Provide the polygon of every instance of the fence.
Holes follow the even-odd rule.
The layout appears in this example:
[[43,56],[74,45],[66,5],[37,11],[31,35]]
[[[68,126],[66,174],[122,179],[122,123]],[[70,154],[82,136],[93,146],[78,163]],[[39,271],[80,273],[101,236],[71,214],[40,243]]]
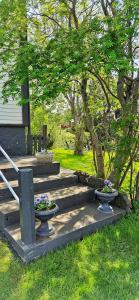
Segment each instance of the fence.
[[35,152],[40,152],[41,150],[42,149],[46,149],[47,147],[47,125],[43,125],[42,130],[42,135],[28,135],[27,138],[27,154],[30,155],[34,155],[37,153]]

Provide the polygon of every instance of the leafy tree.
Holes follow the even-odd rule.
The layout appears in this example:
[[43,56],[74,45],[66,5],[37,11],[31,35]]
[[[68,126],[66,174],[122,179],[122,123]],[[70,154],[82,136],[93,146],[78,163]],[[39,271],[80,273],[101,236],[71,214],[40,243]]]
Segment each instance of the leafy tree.
[[[30,100],[39,103],[45,102],[50,103],[60,94],[67,95],[70,90],[71,84],[75,79],[79,78],[79,94],[82,99],[81,106],[83,105],[87,128],[90,133],[96,167],[97,175],[101,177],[105,177],[104,166],[104,157],[102,149],[105,138],[100,137],[100,130],[96,122],[97,116],[97,108],[105,104],[107,108],[105,112],[105,120],[108,120],[110,129],[113,133],[113,139],[115,147],[115,154],[111,162],[112,164],[109,176],[115,182],[116,186],[120,186],[124,179],[133,159],[136,155],[138,147],[138,131],[139,133],[137,108],[139,81],[139,72],[137,67],[138,33],[138,0],[124,0],[120,1],[112,0],[87,1],[78,1],[74,0],[66,1],[52,1],[49,4],[46,0],[38,1],[29,1],[21,5],[19,1],[4,1],[0,1],[1,29],[0,33],[2,50],[1,51],[1,59],[3,67],[3,77],[4,72],[8,72],[9,77],[4,87],[4,96],[6,97],[11,93],[18,101],[21,100],[21,90],[20,86],[24,84],[28,77],[30,81],[31,95]],[[114,100],[120,112],[118,118],[109,119],[109,114],[113,113],[113,106]],[[104,112],[98,113],[101,124],[104,117]],[[6,13],[8,18],[5,26]],[[95,101],[96,97],[95,92],[99,101]],[[97,103],[101,100],[101,105]],[[92,86],[90,89],[90,82]]]

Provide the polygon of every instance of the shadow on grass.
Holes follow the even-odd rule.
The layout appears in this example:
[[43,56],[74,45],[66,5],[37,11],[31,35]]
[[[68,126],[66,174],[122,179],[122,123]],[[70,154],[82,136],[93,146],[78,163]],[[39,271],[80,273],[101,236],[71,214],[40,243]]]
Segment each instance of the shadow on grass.
[[139,233],[138,235],[139,220],[138,213],[122,220],[115,226],[108,227],[102,231],[87,237],[81,241],[70,245],[69,246],[48,255],[24,267],[18,260],[13,258],[5,243],[1,243],[1,250],[0,254],[1,266],[3,266],[3,270],[0,274],[0,299],[17,300],[15,299],[26,300],[76,300],[80,299],[85,300],[119,300],[138,299],[139,295]]
[[[139,211],[122,220],[115,226],[107,228],[100,232],[87,237],[81,241],[70,245],[69,246],[48,255],[26,266],[22,265],[13,255],[5,242],[0,241],[0,300],[48,300],[104,300],[135,300],[139,299],[139,234],[138,230],[139,226]],[[55,150],[55,158],[60,162],[62,166],[68,169],[79,170],[85,171],[89,173],[93,173],[92,160],[92,152],[86,153],[82,156],[77,156],[73,155],[73,151]]]

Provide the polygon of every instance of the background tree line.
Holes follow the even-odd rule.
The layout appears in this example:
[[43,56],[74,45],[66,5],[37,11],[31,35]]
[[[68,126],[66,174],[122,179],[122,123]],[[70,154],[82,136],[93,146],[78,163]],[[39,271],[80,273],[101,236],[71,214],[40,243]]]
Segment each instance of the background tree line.
[[[117,187],[121,186],[129,170],[133,170],[133,164],[137,157],[138,149],[139,127],[138,102],[139,96],[138,43],[138,0],[107,0],[81,1],[73,0],[53,1],[49,3],[45,0],[36,1],[2,0],[0,4],[0,18],[1,22],[0,37],[0,45],[1,77],[8,73],[8,78],[3,88],[3,95],[5,102],[10,94],[20,104],[30,101],[32,107],[61,105],[59,100],[68,103],[68,108],[74,123],[75,149],[76,154],[83,154],[83,141],[86,130],[89,134],[91,142],[96,175],[103,178],[110,177]],[[108,173],[105,172],[105,152],[108,152]],[[23,93],[24,87],[30,88],[29,98]],[[131,187],[133,185],[131,176]]]

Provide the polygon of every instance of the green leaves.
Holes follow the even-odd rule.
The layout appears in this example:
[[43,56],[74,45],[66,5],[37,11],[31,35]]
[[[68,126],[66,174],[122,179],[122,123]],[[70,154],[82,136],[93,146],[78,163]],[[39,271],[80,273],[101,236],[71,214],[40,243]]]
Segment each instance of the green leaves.
[[[67,20],[69,15],[68,7],[65,1],[55,4],[55,0],[50,3],[40,2],[40,11],[29,1],[27,7],[24,2],[7,0],[3,0],[0,4],[1,11],[0,12],[1,20],[0,39],[4,49],[1,52],[2,61],[6,68],[10,78],[9,85],[17,85],[17,91],[27,75],[27,68],[29,68],[28,72],[30,80],[30,84],[32,91],[40,96],[40,92],[48,98],[52,98],[59,93],[64,91],[69,83],[73,76],[82,76],[83,73],[89,73],[90,69],[97,71],[103,70],[108,76],[113,72],[118,73],[120,69],[123,72],[131,72],[130,60],[127,51],[128,36],[136,35],[136,26],[133,21],[136,19],[136,0],[134,6],[133,1],[120,2],[120,4],[112,3],[116,13],[115,17],[110,16],[107,18],[99,14],[92,16],[85,17],[80,19],[78,30],[73,26],[68,28]],[[28,32],[28,42],[24,41],[24,45],[20,45],[21,34],[24,38],[26,34],[26,27]],[[87,9],[88,1],[84,5],[80,0],[76,8],[78,12],[85,5]],[[8,65],[11,61],[15,62],[13,70],[15,74],[14,77],[10,71]],[[131,26],[127,26],[130,19],[132,20]],[[55,25],[58,21],[62,26]],[[62,19],[64,23],[60,23]]]

